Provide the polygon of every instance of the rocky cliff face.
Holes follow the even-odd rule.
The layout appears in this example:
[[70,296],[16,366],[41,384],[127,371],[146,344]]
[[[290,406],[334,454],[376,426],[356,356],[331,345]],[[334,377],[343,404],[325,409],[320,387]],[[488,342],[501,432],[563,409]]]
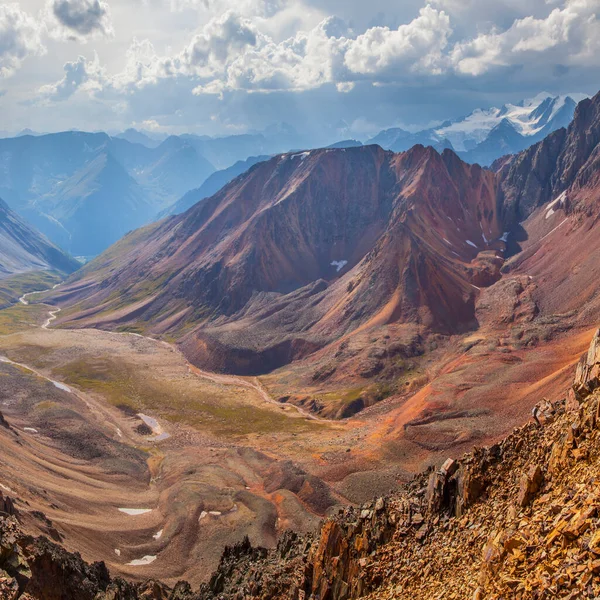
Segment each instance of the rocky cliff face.
[[600,93],[593,98],[584,100],[578,104],[573,121],[567,129],[561,129],[553,133],[542,141],[504,163],[499,173],[500,199],[506,220],[515,217],[519,220],[527,218],[537,208],[557,198],[564,192],[566,205],[572,208],[584,203],[589,207],[589,200],[598,198],[598,170],[600,135]]
[[588,353],[578,367],[573,394],[554,404],[542,399],[533,414],[533,420],[492,447],[478,448],[458,461],[448,459],[440,469],[422,473],[400,491],[358,507],[349,507],[324,523],[316,537],[285,533],[275,550],[253,548],[248,540],[225,550],[220,565],[208,584],[195,593],[183,581],[172,588],[154,581],[137,584],[111,579],[102,562],[91,566],[44,539],[24,536],[20,531],[17,517],[0,516],[0,595],[9,600],[209,600],[274,599],[318,600],[439,598],[452,594],[458,598],[565,598],[596,597],[600,591],[600,494],[598,490],[600,443],[600,395],[595,390],[599,366],[597,334]]

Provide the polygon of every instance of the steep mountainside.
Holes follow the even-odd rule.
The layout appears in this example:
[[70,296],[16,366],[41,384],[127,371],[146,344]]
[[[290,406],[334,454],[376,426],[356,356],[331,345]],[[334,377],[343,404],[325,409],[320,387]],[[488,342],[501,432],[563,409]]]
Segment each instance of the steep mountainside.
[[60,250],[16,215],[4,202],[0,199],[0,278],[10,275],[42,270],[53,270],[68,274],[73,272],[80,266],[78,262]]
[[[600,496],[598,489],[600,440],[599,383],[600,341],[598,331],[586,356],[579,363],[573,388],[558,402],[539,401],[534,420],[491,447],[476,448],[459,460],[448,459],[438,469],[430,468],[394,493],[356,507],[348,507],[323,523],[317,536],[285,532],[275,549],[253,548],[248,539],[225,550],[217,571],[196,593],[182,580],[172,588],[153,580],[138,584],[111,578],[103,562],[91,565],[44,538],[27,537],[21,529],[32,517],[25,502],[0,494],[0,594],[10,599],[61,600],[234,600],[368,599],[374,600],[454,597],[497,600],[504,598],[595,598],[600,592]],[[38,514],[34,518],[44,520],[50,534],[56,533],[48,519]],[[0,416],[0,426],[11,431],[11,423]]]
[[405,154],[388,153],[376,146],[338,150],[324,150],[282,155],[259,165],[183,215],[160,224],[137,245],[123,239],[124,253],[116,247],[93,263],[63,291],[63,297],[78,302],[79,310],[70,320],[81,325],[140,324],[154,332],[170,331],[181,336],[186,353],[200,364],[246,372],[263,371],[309,353],[358,328],[397,322],[418,324],[440,332],[459,332],[474,326],[476,289],[497,280],[502,260],[495,253],[503,249],[503,227],[496,214],[494,173],[461,162],[450,150],[441,155],[420,145]]
[[82,168],[63,182],[54,193],[48,194],[34,204],[34,210],[27,213],[36,225],[40,220],[34,211],[39,205],[41,210],[46,210],[52,217],[52,221],[60,223],[63,236],[60,244],[74,255],[93,256],[99,254],[109,245],[115,242],[130,230],[140,227],[151,219],[155,212],[154,208],[148,201],[142,188],[109,153],[104,152],[99,154]]

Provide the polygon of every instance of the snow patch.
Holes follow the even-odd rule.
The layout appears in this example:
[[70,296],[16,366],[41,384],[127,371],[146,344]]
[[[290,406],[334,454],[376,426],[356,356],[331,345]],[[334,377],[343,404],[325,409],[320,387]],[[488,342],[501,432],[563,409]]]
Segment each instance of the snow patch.
[[34,428],[30,427],[24,427],[23,430],[29,432],[34,433],[38,433],[38,430]]
[[337,272],[339,273],[348,263],[348,261],[346,260],[341,260],[337,261],[333,261],[331,262],[331,266],[335,267]]
[[540,239],[540,243],[542,241],[553,233],[557,230],[568,221],[568,217],[567,217],[557,226],[544,236]]
[[545,219],[549,219],[556,212],[555,207],[562,208],[564,199],[566,198],[566,191],[561,193],[558,197],[547,206],[546,209]]
[[157,436],[153,439],[156,441],[160,441],[166,439],[170,437],[169,433],[164,431],[156,419],[152,417],[146,415],[142,413],[138,413],[137,416],[151,429],[154,436]]
[[62,383],[52,380],[52,384],[59,389],[60,389],[69,393],[71,393],[71,389],[69,387]]
[[474,248],[478,248],[473,242],[469,240],[465,240],[467,244],[473,247]]
[[161,529],[152,536],[154,538],[152,539],[158,540],[162,537],[163,531],[163,529]]
[[143,566],[148,565],[154,562],[157,558],[157,556],[153,555],[147,555],[140,559],[136,559],[127,564],[129,565],[127,566]]
[[[533,113],[545,101],[553,96],[545,92],[518,104],[507,103],[502,108],[478,109],[467,116],[457,120],[447,126],[435,129],[435,133],[442,139],[447,138],[451,141],[455,149],[461,151],[466,150],[465,141],[470,140],[480,143],[485,140],[493,128],[501,124],[506,119],[518,133],[524,136],[530,136],[539,132],[546,124],[550,122],[563,107],[566,101],[566,96],[559,96],[554,98],[551,114],[546,117],[542,115],[538,116]],[[577,94],[569,94],[577,102]]]
[[199,522],[208,516],[208,513],[206,511],[202,511],[199,517]]
[[136,516],[152,512],[153,509],[149,509],[129,508],[119,508],[118,510],[130,516]]
[[292,155],[290,158],[294,159],[296,158],[301,158],[299,159],[303,161],[304,160],[309,156],[310,156],[310,151],[306,151],[304,152]]
[[120,549],[114,549],[114,551],[117,556],[121,556],[121,552]]
[[501,241],[505,243],[507,243],[508,239],[508,237],[510,234],[510,232],[504,232],[502,236],[499,239],[499,241]]

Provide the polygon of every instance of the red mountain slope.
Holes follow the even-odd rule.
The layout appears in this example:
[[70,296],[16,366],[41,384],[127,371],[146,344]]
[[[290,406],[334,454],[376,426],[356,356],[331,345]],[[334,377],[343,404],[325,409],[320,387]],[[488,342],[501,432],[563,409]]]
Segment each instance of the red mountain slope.
[[91,264],[52,297],[63,306],[62,322],[70,326],[93,326],[173,336],[191,361],[208,369],[246,374],[270,373],[260,379],[272,397],[301,405],[324,416],[345,418],[365,409],[356,425],[369,430],[360,436],[361,455],[344,462],[344,473],[363,469],[362,460],[385,463],[400,460],[406,470],[422,468],[436,452],[468,450],[474,443],[497,439],[526,418],[535,402],[566,388],[570,368],[588,342],[600,308],[600,236],[598,232],[598,155],[600,95],[579,105],[571,128],[557,132],[524,153],[498,161],[496,173],[462,163],[452,152],[439,153],[419,146],[399,155],[371,147],[283,155],[254,167],[211,198],[182,215],[130,234]]
[[83,270],[56,298],[77,303],[77,310],[65,316],[72,324],[101,326],[130,325],[155,333],[169,332],[179,338],[189,357],[205,367],[249,373],[265,371],[307,354],[360,327],[397,322],[415,323],[446,334],[474,327],[476,286],[486,285],[499,278],[502,227],[497,218],[494,174],[464,163],[449,150],[442,155],[419,146],[399,155],[374,146],[339,150],[325,150],[283,155],[258,165],[207,200],[182,215],[126,238]]

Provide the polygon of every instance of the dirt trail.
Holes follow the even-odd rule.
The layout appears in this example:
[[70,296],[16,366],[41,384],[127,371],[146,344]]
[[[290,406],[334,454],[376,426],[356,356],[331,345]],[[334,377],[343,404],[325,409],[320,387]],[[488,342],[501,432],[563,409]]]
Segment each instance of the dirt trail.
[[[276,400],[272,398],[268,392],[256,377],[252,380],[243,378],[238,376],[221,374],[205,371],[196,367],[186,360],[189,371],[197,376],[211,381],[215,383],[231,386],[241,387],[255,391],[265,402],[279,406],[284,406]],[[329,421],[328,419],[324,419],[315,415],[304,409],[295,405],[289,404],[307,419],[318,421]]]
[[[116,332],[106,331],[104,332],[113,335],[122,335],[138,337],[160,344],[178,353],[185,362],[189,372],[201,378],[223,385],[243,388],[253,390],[266,402],[280,407],[284,406],[276,400],[272,398],[268,392],[261,383],[258,378],[248,379],[238,376],[215,373],[203,370],[191,364],[175,345],[162,340],[136,333],[126,332]],[[300,414],[310,420],[328,422],[331,420],[316,416],[309,411],[293,404],[288,404],[292,407]],[[41,325],[42,329],[49,329],[50,324],[57,318],[57,314],[62,310],[58,307],[53,309],[49,310],[49,318]],[[49,289],[26,293],[19,300],[22,304],[27,305],[29,304],[27,297],[36,294],[40,294],[54,289],[61,284],[57,284]],[[34,372],[36,372],[25,365],[20,365]]]

